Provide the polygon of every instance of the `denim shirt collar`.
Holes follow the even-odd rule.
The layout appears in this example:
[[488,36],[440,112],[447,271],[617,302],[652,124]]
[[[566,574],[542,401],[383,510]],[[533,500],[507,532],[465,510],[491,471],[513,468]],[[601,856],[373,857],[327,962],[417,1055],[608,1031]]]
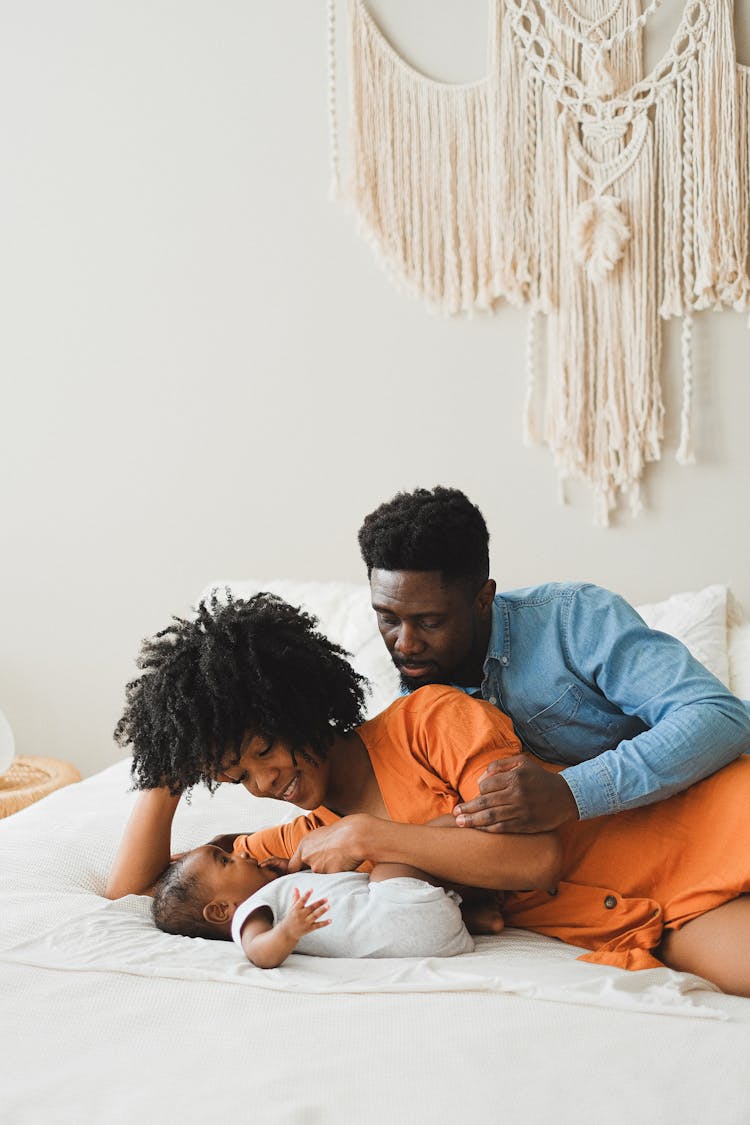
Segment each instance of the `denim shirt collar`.
[[492,623],[490,637],[484,667],[485,677],[489,670],[488,666],[490,661],[498,661],[505,665],[509,665],[511,652],[509,621],[509,613],[506,603],[500,594],[493,599],[492,612]]

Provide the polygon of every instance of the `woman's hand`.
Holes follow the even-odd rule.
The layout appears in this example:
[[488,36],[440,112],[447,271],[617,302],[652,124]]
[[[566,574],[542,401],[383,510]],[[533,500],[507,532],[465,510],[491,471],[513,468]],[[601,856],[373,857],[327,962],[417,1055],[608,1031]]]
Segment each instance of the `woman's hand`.
[[317,873],[328,873],[355,870],[364,861],[362,834],[366,830],[367,822],[375,819],[366,814],[359,813],[346,817],[332,825],[319,828],[303,837],[289,862],[288,873],[294,873],[306,867]]

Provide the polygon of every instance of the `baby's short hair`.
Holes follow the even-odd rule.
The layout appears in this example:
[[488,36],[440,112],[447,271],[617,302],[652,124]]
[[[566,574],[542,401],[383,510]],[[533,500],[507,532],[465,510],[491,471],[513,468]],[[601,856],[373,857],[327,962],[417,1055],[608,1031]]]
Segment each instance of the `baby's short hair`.
[[186,857],[172,862],[155,884],[152,905],[152,917],[157,927],[167,933],[190,937],[218,938],[222,936],[202,915],[207,901],[207,892],[197,875],[192,875],[184,870]]

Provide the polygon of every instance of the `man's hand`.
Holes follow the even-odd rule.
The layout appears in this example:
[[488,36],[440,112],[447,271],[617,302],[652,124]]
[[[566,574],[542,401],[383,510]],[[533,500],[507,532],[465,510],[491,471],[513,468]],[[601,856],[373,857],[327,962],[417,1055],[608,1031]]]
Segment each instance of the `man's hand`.
[[548,772],[527,755],[520,754],[490,763],[479,781],[480,796],[455,808],[456,823],[460,827],[471,827],[495,833],[533,833],[551,830],[570,820],[578,819],[578,809],[570,788],[560,774]]
[[306,867],[317,873],[327,873],[354,870],[362,863],[364,857],[357,842],[357,829],[364,814],[355,814],[329,826],[320,827],[303,837],[289,863],[288,872],[294,873]]

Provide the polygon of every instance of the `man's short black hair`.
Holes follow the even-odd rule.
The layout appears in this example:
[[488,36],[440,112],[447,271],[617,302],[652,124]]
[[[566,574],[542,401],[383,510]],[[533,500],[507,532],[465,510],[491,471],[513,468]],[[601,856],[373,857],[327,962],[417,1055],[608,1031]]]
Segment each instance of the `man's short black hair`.
[[489,535],[485,521],[479,509],[459,490],[437,486],[431,490],[419,488],[411,492],[401,492],[366,517],[358,534],[359,544],[369,577],[373,569],[393,571],[439,571],[447,583],[461,580],[482,583],[489,577]]
[[307,746],[323,758],[334,733],[347,734],[361,721],[366,681],[348,664],[345,651],[316,630],[316,619],[268,593],[260,593],[247,600],[235,600],[229,595],[225,605],[215,597],[199,605],[194,620],[174,618],[172,624],[143,643],[138,662],[143,674],[127,685],[125,710],[115,729],[115,740],[122,746],[133,745],[132,772],[137,789],[167,786],[174,795],[203,781],[213,790],[216,776],[231,754],[239,761],[241,744],[249,733],[285,742],[293,753],[305,754]]

